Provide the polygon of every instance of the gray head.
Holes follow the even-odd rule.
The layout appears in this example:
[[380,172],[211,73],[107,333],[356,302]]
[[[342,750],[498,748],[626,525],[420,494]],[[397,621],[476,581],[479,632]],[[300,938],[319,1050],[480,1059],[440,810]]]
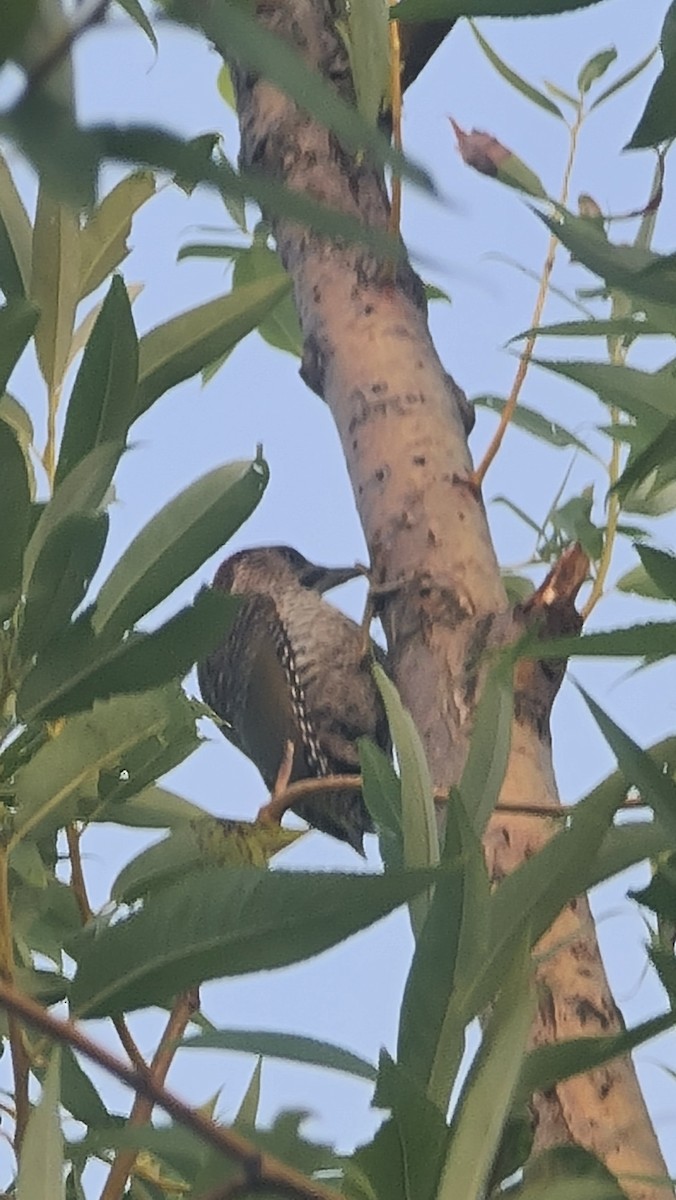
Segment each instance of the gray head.
[[300,586],[321,594],[364,573],[361,566],[343,567],[332,567],[313,564],[291,546],[265,546],[239,551],[227,559],[220,565],[214,580],[214,586],[223,591],[234,594],[270,593],[277,586]]

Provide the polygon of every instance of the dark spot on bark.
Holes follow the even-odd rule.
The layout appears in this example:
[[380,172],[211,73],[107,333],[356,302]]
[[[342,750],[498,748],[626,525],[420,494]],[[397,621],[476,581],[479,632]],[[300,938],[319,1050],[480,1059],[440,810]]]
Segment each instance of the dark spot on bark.
[[374,306],[371,304],[366,304],[364,307],[363,312],[365,316],[371,316],[374,311]]
[[423,454],[414,456],[412,461],[415,466],[419,466],[424,467],[426,464],[426,458]]
[[374,476],[378,483],[382,483],[385,479],[387,473],[385,468],[379,468],[374,472]]
[[389,391],[389,387],[386,381],[377,381],[371,385],[370,391],[374,394],[378,395],[381,394],[385,394]]
[[427,541],[428,545],[433,546],[437,545],[437,539],[435,534],[433,530],[429,528],[427,535]]
[[580,998],[576,1001],[575,1010],[580,1023],[583,1027],[590,1021],[599,1026],[603,1030],[607,1029],[609,1025],[609,1018],[587,998]]
[[316,283],[313,288],[313,299],[316,305],[321,302],[322,295],[321,288]]
[[504,843],[507,847],[511,847],[511,836],[509,830],[503,826],[502,829],[502,839]]
[[601,1100],[605,1100],[611,1091],[612,1089],[612,1083],[610,1079],[606,1078],[599,1087],[598,1093]]
[[352,446],[353,452],[356,452],[358,448],[358,439],[354,439],[352,443]]

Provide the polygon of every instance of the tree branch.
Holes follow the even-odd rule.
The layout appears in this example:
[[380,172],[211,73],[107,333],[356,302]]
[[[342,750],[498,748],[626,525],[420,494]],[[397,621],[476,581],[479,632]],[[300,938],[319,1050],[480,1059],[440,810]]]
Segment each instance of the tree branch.
[[210,1120],[197,1110],[191,1108],[145,1073],[137,1072],[95,1043],[74,1024],[56,1017],[9,984],[0,980],[0,1006],[13,1016],[33,1026],[52,1040],[69,1046],[163,1109],[168,1115],[194,1133],[209,1145],[242,1165],[245,1172],[250,1168],[269,1189],[300,1200],[341,1200],[340,1193],[305,1176],[270,1154],[260,1152],[254,1144],[236,1131]]

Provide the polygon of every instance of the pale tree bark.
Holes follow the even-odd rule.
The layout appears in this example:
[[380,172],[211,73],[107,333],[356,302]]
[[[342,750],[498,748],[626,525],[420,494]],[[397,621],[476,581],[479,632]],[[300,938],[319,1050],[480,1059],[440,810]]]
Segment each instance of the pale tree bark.
[[[329,404],[339,432],[379,592],[395,680],[423,738],[435,785],[445,788],[459,780],[466,754],[478,688],[477,666],[484,648],[514,636],[514,618],[508,607],[481,499],[467,482],[470,471],[466,401],[442,366],[430,338],[422,286],[406,260],[394,270],[363,247],[339,246],[286,221],[275,221],[274,230],[281,257],[292,278],[304,339],[302,378]],[[335,138],[271,86],[234,66],[242,140],[241,160],[330,207],[359,218],[370,229],[385,230],[389,211],[383,177],[342,151]],[[631,1200],[664,1197],[664,1187],[646,1180],[667,1174],[631,1062],[623,1058],[535,1098],[536,1149],[571,1142],[592,1150],[621,1180]],[[623,1024],[608,987],[586,898],[568,906],[537,949],[546,951],[539,968],[540,1003],[532,1040],[542,1042],[618,1031]],[[502,804],[557,806],[559,801],[552,765],[548,717],[561,676],[532,663],[518,672],[510,759],[501,797]],[[296,45],[308,62],[349,98],[352,87],[344,49],[333,28],[330,0],[266,0],[258,9],[261,22]],[[493,817],[484,843],[492,880],[497,881],[546,842],[556,825],[545,818],[501,812]],[[551,627],[574,623],[573,601],[580,583],[578,561],[571,574],[562,569],[535,601]]]

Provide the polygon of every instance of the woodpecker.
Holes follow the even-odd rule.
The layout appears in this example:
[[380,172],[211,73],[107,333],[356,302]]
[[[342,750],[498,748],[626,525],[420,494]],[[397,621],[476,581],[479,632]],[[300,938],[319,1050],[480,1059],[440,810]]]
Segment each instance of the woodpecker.
[[[360,626],[322,598],[324,592],[359,575],[362,569],[318,566],[289,546],[271,546],[240,551],[221,563],[212,587],[245,598],[225,641],[197,668],[202,697],[223,721],[222,733],[255,763],[269,789],[274,787],[289,740],[294,744],[290,781],[359,772],[357,739],[366,735],[388,754],[391,746],[384,707],[370,668],[370,653],[365,649],[363,632]],[[292,810],[313,827],[348,843],[363,855],[363,835],[374,828],[359,788],[353,791],[326,793],[298,802]],[[371,650],[384,666],[385,655],[374,645]]]

